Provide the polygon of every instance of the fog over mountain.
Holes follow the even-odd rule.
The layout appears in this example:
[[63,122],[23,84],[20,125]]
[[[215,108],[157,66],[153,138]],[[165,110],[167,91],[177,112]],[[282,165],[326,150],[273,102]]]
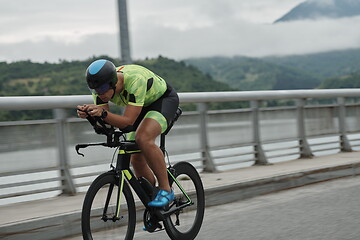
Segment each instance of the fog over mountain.
[[282,17],[275,21],[275,23],[292,21],[301,20],[317,19],[332,18],[353,17],[354,16],[360,15],[360,0],[308,0],[302,3],[301,3],[292,9]]

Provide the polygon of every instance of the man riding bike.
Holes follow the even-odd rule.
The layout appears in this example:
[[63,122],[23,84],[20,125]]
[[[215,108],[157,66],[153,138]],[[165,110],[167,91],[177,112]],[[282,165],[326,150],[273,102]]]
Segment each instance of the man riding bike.
[[[128,135],[128,140],[135,140],[141,149],[141,154],[132,154],[131,162],[137,177],[145,177],[154,187],[157,179],[160,190],[154,200],[147,205],[154,207],[163,207],[174,199],[174,193],[169,184],[166,166],[163,153],[159,147],[155,144],[155,139],[166,130],[171,121],[174,117],[179,104],[179,99],[176,92],[165,80],[148,69],[138,65],[124,65],[116,68],[112,62],[104,59],[99,59],[90,64],[86,71],[86,79],[94,100],[94,104],[86,104],[78,107],[77,115],[81,118],[87,118],[87,113],[91,116],[98,116],[111,125],[123,129],[127,127],[133,126],[135,130]],[[124,114],[120,115],[110,112],[108,102],[110,101],[119,106],[125,106]]]

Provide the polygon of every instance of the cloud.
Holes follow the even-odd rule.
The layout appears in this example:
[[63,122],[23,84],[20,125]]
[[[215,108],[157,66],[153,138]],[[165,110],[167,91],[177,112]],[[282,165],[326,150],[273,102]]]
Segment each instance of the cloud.
[[308,0],[309,3],[314,3],[320,6],[334,6],[335,4],[335,0]]
[[98,33],[112,33],[116,32],[118,28],[117,23],[116,1],[93,1],[79,0],[75,1],[67,0],[55,0],[51,1],[33,0],[18,0],[14,1],[0,0],[1,7],[0,10],[0,28],[1,32],[0,39],[0,43],[22,42],[30,40],[33,41],[39,41],[45,38],[53,38],[62,39],[71,42],[71,38],[78,39],[80,35]]
[[[128,9],[132,56],[135,60],[161,55],[177,59],[192,57],[202,57],[218,55],[228,56],[239,55],[258,57],[271,55],[301,54],[333,50],[360,47],[359,17],[331,20],[309,21],[298,21],[283,23],[269,24],[303,0],[215,0],[210,2],[203,0],[194,1],[190,0],[179,1],[157,0],[152,1],[144,0],[128,1]],[[32,4],[28,4],[28,8],[20,8],[27,0],[5,2],[0,10],[0,60],[9,61],[29,59],[36,61],[56,61],[60,59],[84,59],[91,56],[104,54],[116,57],[120,56],[116,10],[116,1],[108,1],[80,0],[76,1],[66,0],[61,1],[57,0],[49,1],[31,0]]]
[[240,0],[213,0],[209,2],[208,0],[199,0],[195,1],[191,0],[176,1],[160,0],[149,1],[147,0],[137,0],[128,2],[129,15],[132,28],[144,23],[159,24],[170,26],[186,25],[188,27],[200,25],[208,25],[219,20],[239,20],[248,21],[254,23],[271,23],[304,0]]
[[[227,56],[240,55],[259,57],[269,55],[301,54],[324,51],[360,47],[360,32],[357,27],[360,23],[360,17],[337,20],[305,21],[300,21],[273,25],[265,24],[253,24],[241,21],[220,21],[209,27],[197,28],[181,31],[174,29],[159,26],[151,28],[145,28],[133,33],[134,42],[134,49],[133,54],[138,57],[153,56],[157,54],[161,54],[177,58],[200,57],[219,55]],[[141,40],[141,36],[147,36],[145,41]]]
[[100,55],[119,56],[118,36],[114,34],[95,34],[91,35],[83,36],[81,42],[71,42],[67,43],[62,41],[58,41],[51,38],[42,39],[41,41],[27,41],[14,43],[0,44],[0,61],[28,60],[39,62],[49,61],[50,62],[56,62],[60,60],[82,60],[95,55]]
[[[217,55],[226,56],[239,55],[257,57],[272,55],[302,54],[350,48],[360,48],[360,32],[357,27],[360,23],[360,17],[332,20],[287,22],[276,24],[254,24],[239,20],[235,21],[218,21],[210,26],[201,26],[183,30],[178,28],[155,25],[149,26],[144,24],[131,32],[131,47],[133,59],[143,59],[147,57],[155,57],[161,55],[177,59],[182,59],[192,57],[205,57]],[[57,40],[53,38],[46,38],[39,41],[27,41],[15,43],[0,44],[0,60],[19,59],[31,59],[37,61],[57,61],[61,59],[84,59],[91,56],[104,54],[114,57],[120,56],[118,35],[114,34],[98,33],[100,34],[82,35],[77,42],[66,42]]]

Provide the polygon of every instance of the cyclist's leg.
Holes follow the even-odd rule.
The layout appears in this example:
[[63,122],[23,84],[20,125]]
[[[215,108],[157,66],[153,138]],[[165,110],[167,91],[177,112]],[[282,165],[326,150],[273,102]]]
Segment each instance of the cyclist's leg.
[[165,132],[169,124],[173,119],[179,104],[179,99],[177,93],[169,86],[169,92],[165,94],[167,95],[162,97],[146,108],[146,114],[140,124],[136,132],[136,141],[139,145],[141,149],[144,154],[147,163],[156,176],[159,183],[159,188],[168,192],[170,191],[170,188],[168,180],[166,165],[163,153],[159,147],[155,143],[156,138],[162,133]]
[[162,103],[162,99],[160,99],[152,105],[144,109],[134,124],[137,130],[128,134],[127,139],[130,140],[135,140],[143,152],[140,154],[133,154],[131,157],[131,163],[137,177],[144,177],[155,186],[156,181],[154,173],[159,183],[159,188],[165,190],[169,191],[170,188],[167,177],[167,172],[163,154],[159,147],[155,144],[155,140],[160,134],[166,130],[167,124],[167,120],[161,113],[152,110],[161,110]]
[[167,175],[167,171],[163,153],[159,147],[155,143],[156,138],[162,133],[162,129],[159,123],[155,120],[151,118],[145,118],[141,123],[137,130],[136,135],[136,141],[141,149],[144,156],[148,165],[155,175],[158,181],[160,189],[170,192],[170,188]]
[[149,167],[144,157],[143,153],[139,154],[133,154],[131,157],[131,163],[135,172],[136,177],[143,177],[147,179],[153,186],[155,186],[156,180],[152,171]]
[[[131,164],[134,170],[135,174],[137,178],[142,177],[146,178],[151,184],[155,186],[156,182],[156,180],[152,171],[149,167],[143,154],[144,153],[140,153],[138,154],[132,154],[131,157]],[[137,129],[147,112],[147,108],[144,108],[138,117],[133,125],[134,128]],[[128,133],[127,134],[127,140],[135,140],[135,131],[132,132]]]

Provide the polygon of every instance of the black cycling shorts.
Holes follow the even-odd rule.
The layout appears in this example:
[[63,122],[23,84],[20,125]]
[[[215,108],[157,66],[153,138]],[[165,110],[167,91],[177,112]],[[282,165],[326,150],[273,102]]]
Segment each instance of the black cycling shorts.
[[[135,131],[143,119],[147,118],[151,118],[155,120],[161,125],[162,133],[165,132],[171,122],[174,118],[176,112],[179,105],[179,100],[178,95],[172,87],[168,85],[168,87],[164,94],[157,100],[148,106],[144,107],[135,122],[133,126]],[[128,134],[128,140],[134,140],[135,135],[133,134],[136,132],[132,132]]]

